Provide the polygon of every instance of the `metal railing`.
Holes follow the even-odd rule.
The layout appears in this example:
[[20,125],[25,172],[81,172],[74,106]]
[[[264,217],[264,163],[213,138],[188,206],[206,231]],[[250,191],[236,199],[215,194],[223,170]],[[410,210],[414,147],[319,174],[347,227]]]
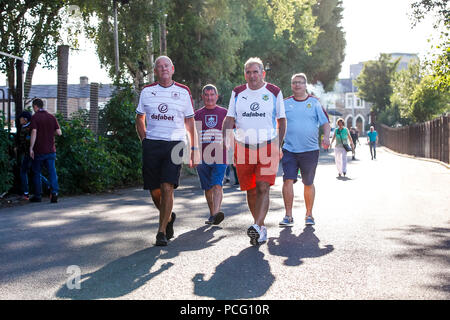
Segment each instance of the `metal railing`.
[[449,163],[450,142],[449,137],[449,122],[450,116],[446,115],[436,119],[422,123],[414,125],[397,128],[392,128],[382,124],[378,126],[377,130],[379,133],[379,140],[380,144],[394,151],[401,153],[424,158],[436,159],[445,163]]

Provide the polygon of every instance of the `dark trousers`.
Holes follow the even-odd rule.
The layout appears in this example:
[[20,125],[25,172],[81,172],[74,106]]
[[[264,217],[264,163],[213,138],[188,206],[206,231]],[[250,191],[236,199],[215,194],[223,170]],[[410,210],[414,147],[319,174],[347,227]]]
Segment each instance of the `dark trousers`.
[[373,158],[371,159],[376,158],[376,141],[370,141],[369,146],[370,144],[370,152],[372,157]]
[[58,184],[58,178],[56,172],[55,163],[56,157],[56,153],[50,153],[48,154],[36,154],[32,164],[33,173],[34,173],[35,194],[36,197],[40,197],[42,192],[41,177],[41,171],[43,164],[47,167],[49,174],[51,193],[58,194],[59,187]]
[[[32,165],[32,161],[33,161],[31,158],[28,154],[24,154],[20,156],[20,170],[21,186],[23,194],[28,194],[29,192],[29,185],[28,176],[30,169]],[[44,183],[49,189],[50,186],[48,181],[44,176],[40,175],[40,183]]]

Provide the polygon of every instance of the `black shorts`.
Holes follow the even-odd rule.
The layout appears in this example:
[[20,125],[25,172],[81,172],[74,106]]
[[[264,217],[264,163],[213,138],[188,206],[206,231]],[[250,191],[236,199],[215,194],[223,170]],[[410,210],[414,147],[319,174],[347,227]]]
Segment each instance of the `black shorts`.
[[301,153],[293,153],[283,149],[283,157],[281,160],[282,165],[284,174],[283,177],[283,181],[290,179],[295,181],[293,183],[297,182],[298,170],[300,169],[303,184],[308,186],[313,184],[315,176],[316,168],[318,163],[319,155],[319,150],[305,152]]
[[144,139],[142,143],[143,157],[143,165],[142,169],[144,182],[144,190],[151,190],[160,189],[161,183],[169,183],[173,185],[175,190],[178,187],[181,170],[181,166],[183,154],[183,150],[185,147],[185,143],[181,141],[169,141]]

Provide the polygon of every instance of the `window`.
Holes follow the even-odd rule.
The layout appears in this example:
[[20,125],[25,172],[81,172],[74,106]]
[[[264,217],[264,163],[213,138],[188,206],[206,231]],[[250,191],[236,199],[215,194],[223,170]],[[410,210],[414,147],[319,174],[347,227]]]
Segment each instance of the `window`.
[[346,104],[346,108],[352,108],[353,106],[353,101],[354,97],[352,93],[348,93],[346,97],[346,101],[345,106]]

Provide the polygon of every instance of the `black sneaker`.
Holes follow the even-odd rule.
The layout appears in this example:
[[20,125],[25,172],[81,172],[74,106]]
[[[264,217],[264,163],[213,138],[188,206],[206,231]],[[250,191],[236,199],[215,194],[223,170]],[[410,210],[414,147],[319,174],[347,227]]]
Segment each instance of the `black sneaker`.
[[214,220],[214,217],[216,216],[209,216],[208,220],[205,221],[205,224],[213,224]]
[[213,221],[212,223],[213,225],[217,225],[224,220],[224,214],[223,212],[219,212],[213,216]]
[[57,203],[58,201],[58,196],[57,194],[53,194],[53,192],[50,196],[50,202],[53,203]]
[[158,232],[157,236],[156,237],[156,246],[166,246],[168,245],[168,241],[165,234],[162,232]]
[[32,202],[41,202],[42,200],[42,198],[40,197],[35,196],[31,197],[29,201]]
[[176,218],[176,214],[173,212],[172,211],[171,216],[172,218],[170,222],[169,221],[166,227],[166,234],[167,240],[173,238],[174,234],[173,224],[174,224]]

